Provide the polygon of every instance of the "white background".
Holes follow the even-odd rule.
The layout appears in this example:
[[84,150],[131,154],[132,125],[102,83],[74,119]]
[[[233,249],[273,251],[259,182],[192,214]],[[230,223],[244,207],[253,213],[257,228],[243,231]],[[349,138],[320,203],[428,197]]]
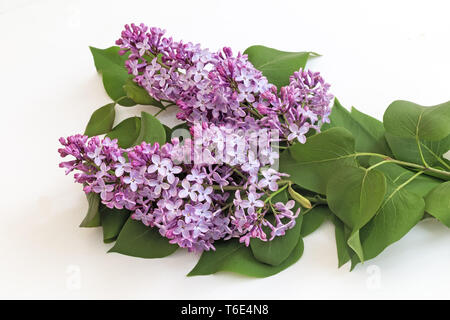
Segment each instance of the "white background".
[[[309,68],[321,71],[344,106],[355,106],[360,110],[381,119],[385,108],[395,99],[404,99],[428,106],[450,100],[450,25],[448,1],[230,1],[52,1],[2,0],[0,7],[0,86],[2,110],[0,132],[1,165],[2,169],[0,227],[0,298],[247,298],[302,299],[327,298],[450,298],[450,231],[434,221],[423,222],[399,242],[386,250],[377,258],[366,263],[350,273],[347,265],[338,270],[332,224],[324,224],[319,231],[305,239],[305,253],[300,261],[280,274],[266,279],[254,279],[226,273],[209,276],[188,278],[184,276],[195,264],[199,257],[180,250],[166,259],[148,260],[106,253],[110,246],[102,243],[101,229],[78,229],[87,207],[81,188],[58,167],[58,138],[83,131],[92,111],[110,101],[102,89],[101,77],[97,74],[87,45],[103,48],[113,45],[125,23],[142,22],[167,29],[174,38],[201,43],[214,51],[225,45],[242,51],[249,45],[262,44],[288,51],[314,51],[324,55],[310,62]],[[117,108],[121,120],[143,108]],[[174,114],[163,114],[162,120],[166,122]]]

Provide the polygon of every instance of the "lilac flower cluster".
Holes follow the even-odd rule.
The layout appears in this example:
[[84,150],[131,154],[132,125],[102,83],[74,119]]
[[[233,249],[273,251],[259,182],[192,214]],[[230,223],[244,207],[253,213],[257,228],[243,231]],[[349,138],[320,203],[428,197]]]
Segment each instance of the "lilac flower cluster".
[[[272,169],[260,169],[275,161],[276,153],[262,152],[268,156],[257,159],[249,147],[239,148],[242,144],[250,146],[249,137],[242,137],[236,132],[229,134],[229,128],[203,124],[192,129],[194,139],[187,139],[182,143],[177,139],[160,147],[157,143],[153,144],[142,143],[129,149],[118,148],[117,140],[77,135],[59,139],[64,148],[58,149],[61,157],[71,156],[75,159],[59,164],[69,173],[76,170],[74,177],[76,182],[83,184],[85,193],[98,193],[103,204],[110,208],[126,209],[132,212],[131,218],[142,221],[146,226],[159,228],[160,233],[174,243],[191,251],[199,251],[213,249],[214,240],[237,237],[248,245],[251,238],[268,239],[262,227],[267,226],[272,230],[270,239],[283,234],[288,229],[294,226],[300,210],[293,214],[291,202],[272,204],[270,193],[267,197],[267,190],[274,191],[278,190],[278,182],[283,175]],[[276,225],[271,224],[264,215],[270,211],[276,214]],[[195,161],[185,163],[186,155]],[[225,137],[230,138],[232,144],[224,143]]]
[[134,80],[148,91],[151,96],[157,99],[175,103],[181,108],[177,117],[192,124],[196,122],[207,122],[216,124],[235,123],[245,124],[250,115],[255,120],[247,124],[253,128],[275,128],[280,131],[280,138],[289,141],[296,139],[303,144],[306,140],[305,135],[311,129],[320,130],[321,123],[327,122],[330,111],[329,105],[333,96],[328,93],[329,85],[325,83],[320,74],[301,70],[290,77],[290,84],[277,90],[276,86],[269,84],[267,78],[249,62],[246,55],[239,54],[234,57],[230,48],[225,47],[221,51],[214,53],[197,44],[178,42],[164,36],[165,31],[158,28],[149,28],[142,24],[138,25],[126,25],[121,38],[116,42],[121,48],[121,54],[130,52],[126,65],[130,74],[135,75]]
[[[331,112],[330,103],[333,98],[328,92],[330,85],[325,82],[318,72],[306,71],[301,69],[290,77],[290,85],[282,87],[279,94],[273,89],[270,91],[264,92],[256,108],[266,116],[260,121],[280,130],[280,135],[287,138],[288,142],[296,139],[301,143],[306,143],[306,135],[310,129],[314,129],[319,133],[322,123],[329,123],[329,116]],[[282,114],[282,119],[279,118]]]
[[84,185],[85,193],[97,193],[106,207],[130,210],[132,219],[139,220],[147,226],[156,228],[172,242],[191,251],[214,250],[214,240],[236,238],[248,246],[252,237],[270,241],[294,226],[300,210],[293,212],[294,201],[272,203],[274,196],[289,186],[291,181],[283,179],[286,175],[274,169],[279,153],[273,147],[273,143],[287,145],[295,139],[303,144],[310,129],[320,130],[321,123],[328,121],[332,96],[328,93],[329,87],[318,73],[301,70],[290,77],[290,84],[277,90],[248,60],[246,55],[233,56],[231,49],[226,47],[218,52],[211,52],[197,44],[178,42],[166,37],[162,29],[132,24],[126,25],[121,37],[116,43],[121,47],[120,54],[130,53],[125,65],[134,80],[156,99],[179,106],[178,118],[187,122],[190,128],[190,136],[181,142],[176,138],[163,145],[145,143],[126,149],[119,148],[116,140],[94,138],[78,135],[59,139],[63,147],[59,151],[62,157],[71,156],[75,159],[59,164],[69,172],[76,170],[75,181]]
[[233,56],[230,48],[224,48],[221,52],[213,53],[197,44],[177,42],[170,38],[163,37],[164,31],[158,28],[149,28],[142,24],[138,26],[131,23],[131,26],[126,25],[121,38],[116,42],[121,48],[121,54],[130,51],[126,66],[131,74],[135,75],[135,81],[147,90],[151,96],[159,100],[167,100],[178,104],[181,110],[178,114],[178,118],[192,122],[197,121],[208,121],[216,123],[222,123],[227,120],[235,120],[245,117],[249,111],[243,102],[255,102],[255,96],[267,90],[271,87],[265,77],[249,63],[245,55]]

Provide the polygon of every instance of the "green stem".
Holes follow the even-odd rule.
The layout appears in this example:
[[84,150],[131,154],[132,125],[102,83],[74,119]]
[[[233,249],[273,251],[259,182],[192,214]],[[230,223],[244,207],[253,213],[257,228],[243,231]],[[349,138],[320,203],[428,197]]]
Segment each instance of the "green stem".
[[447,177],[450,181],[450,172],[441,170],[426,166],[408,162],[399,160],[393,159],[385,155],[374,153],[357,153],[353,155],[356,156],[373,156],[378,157],[383,159],[385,160],[381,162],[383,163],[393,163],[417,169],[424,171],[424,173],[433,173]]
[[284,179],[277,181],[278,186],[279,185],[292,184],[294,183],[290,180],[282,180]]
[[369,171],[377,167],[386,163],[392,162],[388,160],[384,160],[380,162],[375,164],[368,168],[367,167],[367,171]]
[[415,178],[424,173],[424,171],[419,171],[409,179],[402,184],[396,188],[396,190],[390,194],[388,198],[383,202],[386,203],[394,196],[397,191],[402,189],[405,186],[415,179]]
[[170,67],[162,63],[161,59],[159,58],[151,52],[148,49],[146,52],[147,56],[151,57],[150,58],[150,61],[147,60],[147,62],[151,62],[156,56],[157,60],[157,61],[161,66],[162,67],[168,70],[170,70]]
[[318,195],[313,197],[305,196],[303,196],[311,202],[314,203],[313,207],[318,204],[328,204],[327,200],[323,198]]
[[278,190],[274,192],[268,197],[264,200],[264,203],[266,203],[270,201],[271,201],[272,198],[281,192],[289,186],[289,184],[285,184],[284,186],[278,189]]
[[128,98],[128,96],[123,96],[114,101],[116,103],[118,103],[123,100]]
[[420,141],[417,135],[416,136],[416,141],[418,148],[419,152],[422,162],[425,166],[425,167],[429,167],[424,157],[422,150]]
[[239,176],[245,180],[247,180],[247,177],[237,169],[234,167],[232,167],[233,172],[237,173]]
[[258,112],[253,109],[249,107],[248,109],[250,112],[251,113],[260,119],[263,117],[258,113]]
[[231,202],[225,206],[221,208],[221,212],[222,212],[229,208],[233,205],[233,202]]
[[429,166],[425,160],[425,158],[424,158],[421,146],[421,143],[419,139],[419,124],[420,124],[423,113],[421,113],[417,122],[416,129],[415,137],[416,139],[416,144],[417,144],[420,155],[422,162],[423,163],[425,167],[429,167]]
[[317,204],[313,204],[315,205],[312,205],[312,207],[308,209],[304,212],[302,213],[303,217],[305,215],[312,210],[317,206]]
[[227,191],[240,190],[244,190],[244,187],[242,186],[222,186],[222,187],[219,185],[204,185],[204,187],[212,186],[213,190],[222,190],[222,189]]
[[165,111],[165,109],[162,109],[160,110],[153,116],[157,117],[161,112]]

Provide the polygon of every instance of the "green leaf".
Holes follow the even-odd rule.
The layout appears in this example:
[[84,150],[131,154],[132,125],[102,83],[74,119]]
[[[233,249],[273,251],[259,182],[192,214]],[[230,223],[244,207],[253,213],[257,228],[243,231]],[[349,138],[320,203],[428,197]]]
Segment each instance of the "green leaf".
[[110,139],[118,139],[118,143],[119,147],[124,148],[128,148],[132,146],[138,137],[141,127],[141,121],[140,117],[131,117],[126,119],[121,122],[110,131],[107,135]]
[[[286,189],[280,191],[279,189],[276,193],[277,194],[271,194],[271,203],[273,204],[279,202],[286,203],[289,199],[287,194]],[[266,200],[268,196],[265,193],[260,200]],[[281,192],[278,192],[279,191]]]
[[241,244],[236,240],[220,241],[215,242],[216,251],[208,251],[204,252],[197,264],[187,276],[204,275],[213,274],[220,271],[226,271],[233,272],[253,277],[264,278],[278,273],[287,268],[299,260],[303,253],[303,240],[300,238],[299,242],[290,255],[284,262],[277,266],[273,266],[259,262],[252,254],[251,249]]
[[430,166],[434,166],[445,167],[448,171],[450,168],[450,161],[444,158],[443,156],[450,148],[450,135],[447,137],[439,141],[432,141],[420,140],[418,141],[414,138],[405,138],[399,137],[386,133],[386,138],[391,148],[396,159],[417,164],[423,164],[421,152],[426,163]]
[[123,87],[126,93],[127,97],[131,99],[138,104],[145,105],[150,105],[158,107],[162,109],[164,109],[165,108],[163,104],[150,96],[146,90],[137,84],[131,79],[127,79]]
[[[360,125],[362,129],[358,135],[358,138],[356,138],[356,150],[363,152],[374,152],[383,154],[388,156],[392,156],[392,152],[389,147],[385,137],[385,130],[382,122],[372,117],[357,110],[356,108],[352,107],[351,112],[351,117]],[[366,135],[362,132],[366,132],[370,138],[364,143],[359,135]]]
[[395,101],[386,110],[383,118],[384,126],[389,133],[395,136],[402,137],[414,137],[423,140],[434,141],[441,140],[450,135],[450,101],[442,104],[430,107],[426,107],[407,101]]
[[249,60],[254,66],[256,68],[262,72],[269,82],[275,85],[279,88],[289,84],[289,78],[295,71],[299,71],[300,68],[305,68],[306,62],[310,56],[317,56],[317,54],[310,52],[286,52],[259,45],[248,47],[243,54],[247,54]]
[[[416,172],[412,171],[394,163],[385,163],[378,166],[376,170],[383,172],[385,176],[396,184],[401,185],[406,182],[414,176]],[[403,188],[408,191],[416,194],[422,197],[426,196],[431,190],[441,184],[443,182],[441,180],[424,175],[419,175],[407,184]],[[370,165],[374,165],[382,161],[384,161],[379,158],[371,157],[369,161]]]
[[450,101],[433,107],[425,107],[406,101],[395,101],[389,106],[384,115],[384,126],[386,129],[386,138],[396,158],[400,160],[422,164],[426,166],[435,166],[444,167],[450,171],[450,161],[442,157],[450,148]]
[[101,225],[101,220],[100,216],[99,211],[100,198],[98,194],[92,192],[85,195],[88,201],[88,210],[85,217],[82,222],[81,221],[80,227],[97,227]]
[[351,230],[341,221],[335,216],[333,216],[333,222],[335,226],[335,238],[337,250],[338,260],[338,266],[339,268],[343,265],[347,263],[351,258],[352,250],[348,244],[348,240]]
[[112,129],[115,117],[115,103],[110,103],[96,110],[92,115],[86,127],[84,134],[90,137],[107,133]]
[[161,258],[169,255],[177,250],[178,246],[169,243],[168,239],[162,237],[157,228],[146,227],[142,222],[129,218],[123,227],[122,231],[121,231],[113,248],[108,251],[136,257],[147,258]]
[[181,123],[177,125],[170,129],[173,131],[177,130],[178,129],[182,129],[189,130],[189,127],[186,122],[182,122],[184,123]]
[[304,237],[312,233],[320,227],[325,220],[332,216],[332,212],[329,210],[328,206],[318,205],[320,206],[316,206],[309,210],[307,209],[303,215],[303,219],[301,229],[301,236]]
[[235,239],[224,241],[222,240],[214,242],[215,250],[205,251],[202,254],[199,260],[193,269],[189,272],[188,276],[202,275],[206,275],[215,273],[221,270],[230,258],[238,251],[242,249],[247,249],[243,244],[239,243],[239,241]]
[[364,261],[364,252],[360,238],[360,236],[359,229],[354,229],[351,233],[347,240],[348,245],[353,251],[357,256],[360,261]]
[[116,239],[130,215],[129,211],[116,209],[111,209],[103,205],[100,211],[101,218],[101,222],[103,229],[103,238],[105,243],[109,243],[115,241]]
[[[382,252],[386,247],[399,240],[413,227],[421,220],[424,214],[425,203],[422,197],[405,189],[405,183],[398,185],[389,178],[387,178],[387,191],[385,199],[383,203],[373,219],[365,226],[360,231],[360,237],[365,260],[372,259]],[[352,268],[355,266],[359,259],[355,255],[352,259]]]
[[425,210],[440,221],[445,225],[450,228],[450,181],[437,185],[425,198],[426,207]]
[[[250,247],[255,258],[261,262],[275,266],[280,264],[288,258],[294,248],[298,243],[300,236],[300,232],[303,218],[301,216],[296,219],[296,225],[291,229],[287,230],[284,236],[275,238],[271,241],[263,241],[253,238],[250,243]],[[273,195],[271,199],[271,203],[275,203],[279,202],[286,203],[289,199],[285,188],[284,190]],[[275,224],[276,222],[273,213],[266,215],[266,216],[270,223]],[[270,237],[271,229],[263,225],[263,229],[267,236]],[[294,207],[294,213],[299,207]],[[262,199],[267,199],[265,195]]]
[[332,176],[327,185],[327,198],[328,204],[333,213],[353,231],[348,239],[348,244],[357,254],[360,260],[364,262],[364,256],[360,240],[359,230],[370,221],[380,207],[386,192],[386,180],[384,174],[376,170],[371,170],[355,167],[341,167],[339,171]]
[[280,157],[280,171],[290,174],[290,179],[303,188],[322,194],[326,194],[326,186],[331,175],[340,169],[340,167],[347,165],[351,166],[356,165],[355,152],[355,141],[351,133],[343,128],[332,128],[321,133],[310,137],[305,144],[296,143],[287,149]]
[[333,213],[349,227],[353,230],[357,230],[364,226],[375,214],[383,201],[386,191],[386,180],[384,174],[379,171],[355,167],[347,167],[343,166],[330,179],[327,186],[327,199],[329,207]]
[[[392,153],[387,144],[385,137],[385,130],[381,122],[367,115],[360,112],[353,107],[351,113],[341,105],[336,97],[334,103],[330,117],[330,123],[327,123],[322,126],[322,131],[335,127],[343,127],[352,133],[355,140],[355,150],[358,152],[368,152],[384,154],[388,156],[392,156]],[[367,160],[363,158],[363,163],[366,164]]]
[[103,84],[109,97],[118,103],[123,106],[130,106],[135,105],[135,102],[128,98],[122,98],[127,96],[123,88],[126,80],[132,78],[125,67],[125,62],[128,58],[128,54],[121,56],[118,53],[120,49],[116,46],[105,49],[99,49],[94,47],[90,47],[90,50],[93,56],[95,65],[98,72],[102,73]]
[[[250,246],[254,257],[261,262],[274,266],[278,266],[289,257],[292,252],[299,242],[302,222],[302,216],[299,216],[296,220],[296,225],[291,229],[287,230],[284,236],[275,237],[272,241],[265,241],[255,238],[251,238]],[[266,227],[263,229],[270,238],[270,228]],[[269,221],[272,223],[275,221]]]
[[172,129],[166,125],[163,124],[163,127],[165,131],[166,141],[166,142],[170,142],[172,134]]
[[140,133],[135,143],[136,145],[144,141],[148,143],[153,143],[158,142],[161,147],[166,141],[166,132],[163,126],[159,120],[151,114],[142,111],[141,116],[141,128]]

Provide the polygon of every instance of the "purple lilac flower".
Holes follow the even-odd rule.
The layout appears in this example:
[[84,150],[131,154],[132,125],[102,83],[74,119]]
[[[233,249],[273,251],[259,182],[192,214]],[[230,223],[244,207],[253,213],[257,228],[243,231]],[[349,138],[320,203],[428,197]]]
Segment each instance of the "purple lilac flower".
[[[258,177],[260,169],[252,170],[243,176],[243,165],[249,161],[248,156],[233,162],[234,167],[226,163],[208,164],[184,163],[180,165],[174,165],[173,155],[180,155],[179,149],[183,147],[176,138],[161,147],[157,144],[151,145],[144,142],[130,149],[122,149],[118,147],[117,140],[100,140],[97,136],[89,139],[85,136],[77,135],[60,140],[63,146],[59,151],[62,157],[71,155],[75,159],[59,164],[69,172],[76,170],[75,181],[84,185],[85,192],[95,192],[100,194],[102,204],[110,208],[126,209],[132,212],[131,218],[143,222],[146,226],[159,228],[161,234],[174,243],[191,251],[198,251],[214,249],[214,240],[237,237],[244,243],[248,244],[250,238],[257,237],[266,241],[267,236],[260,227],[269,223],[264,217],[269,211],[268,203],[262,200],[264,184],[274,189],[274,184],[282,175],[275,171],[263,170],[263,177],[260,181]],[[203,125],[191,131],[196,135],[202,135],[203,148],[211,148],[210,155],[215,158],[221,153],[226,153],[226,144],[221,143],[216,135],[228,133],[228,129],[210,125]],[[296,217],[290,210],[288,204],[284,207],[276,204],[282,222],[287,230],[293,225],[289,221],[290,217]],[[227,201],[230,195],[226,189],[220,190],[228,186],[240,188],[232,202]],[[100,159],[100,166],[96,164],[93,158]],[[270,165],[264,162],[260,165]]]
[[[134,81],[147,90],[152,97],[176,103],[180,108],[177,117],[192,124],[196,122],[207,122],[219,125],[227,123],[245,122],[256,109],[262,117],[247,123],[249,128],[255,125],[260,128],[277,128],[282,136],[290,141],[295,139],[304,144],[306,134],[311,129],[320,130],[320,125],[329,121],[330,110],[329,106],[333,96],[328,93],[329,86],[318,73],[301,69],[290,77],[290,85],[280,88],[279,92],[248,60],[248,56],[238,53],[235,57],[230,48],[224,47],[220,52],[211,52],[197,44],[178,42],[164,36],[165,31],[158,28],[149,28],[143,24],[137,25],[126,25],[121,38],[116,42],[122,49],[121,53],[130,52],[126,65],[130,73],[135,75]],[[284,114],[285,119],[279,119]],[[162,57],[158,61],[157,56]]]
[[[182,144],[176,139],[163,145],[142,143],[129,149],[121,149],[114,140],[78,135],[59,139],[63,147],[59,151],[62,157],[71,156],[75,159],[59,164],[67,174],[75,170],[74,180],[83,185],[83,191],[99,193],[103,206],[129,210],[133,219],[142,221],[146,226],[158,228],[160,233],[174,243],[191,251],[214,250],[214,240],[236,237],[248,246],[251,238],[258,238],[265,241],[281,235],[294,226],[300,209],[293,213],[293,201],[272,204],[265,191],[277,191],[280,178],[286,175],[269,168],[278,158],[278,153],[267,147],[272,142],[304,143],[310,128],[319,131],[322,123],[329,122],[331,96],[328,92],[329,86],[318,73],[301,70],[290,76],[290,84],[277,90],[248,60],[247,56],[239,53],[235,56],[227,46],[218,52],[212,52],[196,44],[175,41],[164,36],[165,30],[132,24],[126,25],[117,43],[121,48],[120,54],[130,53],[125,65],[135,82],[147,90],[152,97],[177,104],[179,108],[178,118],[187,122],[190,126],[192,139],[185,139]],[[250,148],[252,137],[238,133],[261,129],[276,131],[279,137],[269,138],[263,144],[266,148],[257,154]],[[261,226],[267,226],[272,230],[269,239]],[[268,222],[267,215],[274,213],[275,223]]]
[[[149,28],[142,24],[138,25],[126,25],[121,38],[116,42],[121,48],[121,53],[130,52],[126,65],[130,73],[135,76],[135,81],[147,90],[153,98],[167,100],[178,104],[181,109],[177,117],[191,122],[198,121],[209,121],[217,124],[228,118],[242,118],[248,115],[248,108],[240,106],[242,102],[254,102],[257,95],[267,90],[271,87],[266,78],[247,60],[247,56],[240,54],[233,56],[231,49],[226,47],[220,52],[214,53],[197,45],[190,43],[177,42],[163,36],[165,32],[157,28]],[[158,62],[156,56],[162,57]]]
[[137,170],[135,169],[130,172],[129,176],[127,176],[123,178],[123,182],[130,185],[130,189],[134,192],[136,192],[138,188],[138,186],[143,184],[144,181],[143,176],[143,170],[141,170],[146,168],[141,168],[143,169]]
[[278,189],[278,185],[276,181],[280,179],[281,179],[281,174],[277,171],[271,168],[268,169],[262,170],[261,169],[261,173],[263,177],[264,178],[259,181],[258,186],[259,188],[263,188],[267,187],[272,191],[277,191]]
[[300,128],[297,124],[293,123],[289,126],[289,128],[290,132],[287,138],[290,141],[297,139],[300,143],[304,144],[306,141],[306,133],[308,133],[310,127],[310,123],[304,123]]
[[192,201],[196,201],[197,199],[197,195],[196,190],[197,192],[197,185],[195,184],[191,186],[191,185],[188,180],[183,180],[182,185],[181,183],[182,189],[181,189],[178,194],[180,196],[178,197],[185,198],[189,197]]
[[107,201],[111,198],[112,195],[111,194],[114,189],[114,185],[106,185],[103,179],[99,178],[96,182],[97,182],[95,186],[91,189],[95,192],[100,194],[102,200]]
[[[328,92],[330,85],[325,82],[318,72],[300,70],[291,76],[289,85],[281,88],[279,94],[273,89],[264,92],[260,97],[257,109],[263,111],[264,117],[259,121],[271,127],[276,128],[280,131],[281,136],[285,137],[288,141],[297,140],[301,143],[306,143],[306,135],[311,128],[320,131],[321,124],[329,121],[328,117],[331,111],[330,107],[330,103],[333,98]],[[283,120],[280,120],[280,115],[282,115]]]
[[122,176],[124,172],[130,172],[131,166],[128,162],[127,164],[126,161],[124,157],[120,156],[119,158],[118,156],[118,163],[116,163],[115,168],[115,175],[118,177]]

